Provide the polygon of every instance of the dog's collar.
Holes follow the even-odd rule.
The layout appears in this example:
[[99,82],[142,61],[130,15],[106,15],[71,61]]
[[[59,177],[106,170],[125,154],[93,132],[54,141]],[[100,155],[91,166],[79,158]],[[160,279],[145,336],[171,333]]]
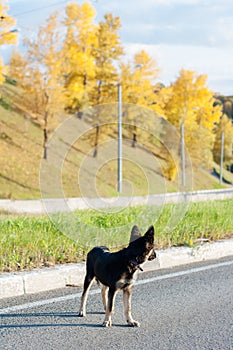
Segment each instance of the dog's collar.
[[131,259],[131,262],[135,267],[141,271],[143,271],[142,267],[140,266],[136,260],[137,259]]

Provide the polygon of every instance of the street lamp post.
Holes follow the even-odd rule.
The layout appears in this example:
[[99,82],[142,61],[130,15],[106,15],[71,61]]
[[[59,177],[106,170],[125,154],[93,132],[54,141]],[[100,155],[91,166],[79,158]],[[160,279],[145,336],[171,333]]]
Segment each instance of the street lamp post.
[[118,83],[118,183],[117,185],[118,193],[121,193],[122,191],[122,88],[120,83]]
[[185,187],[186,183],[185,165],[185,146],[184,129],[184,124],[182,121],[181,128],[181,155],[182,171],[182,186]]
[[222,131],[221,138],[221,144],[220,159],[220,184],[222,184],[223,180],[223,169],[224,153],[224,131]]

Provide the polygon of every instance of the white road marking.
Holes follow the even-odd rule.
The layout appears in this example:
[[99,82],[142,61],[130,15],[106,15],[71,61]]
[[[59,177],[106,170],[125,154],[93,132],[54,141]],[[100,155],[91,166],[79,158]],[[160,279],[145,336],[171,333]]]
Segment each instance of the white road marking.
[[135,284],[135,285],[139,285],[153,282],[171,278],[178,277],[190,274],[217,268],[227,266],[233,265],[233,261],[228,261],[226,262],[225,262],[214,264],[209,265],[197,268],[194,268],[182,271],[172,273],[154,277],[148,279],[144,279],[136,281]]
[[[227,261],[219,263],[215,264],[212,264],[204,266],[176,272],[153,277],[151,278],[139,280],[135,282],[135,285],[141,285],[154,282],[172,278],[178,277],[195,273],[205,271],[212,269],[216,269],[220,267],[228,266],[233,265],[233,261]],[[63,302],[81,297],[82,293],[83,292],[79,292],[79,293],[58,297],[42,300],[31,302],[19,305],[11,306],[1,309],[0,310],[0,314],[4,314],[12,312],[19,311],[27,309],[55,303]],[[94,295],[100,293],[100,289],[96,289],[89,292],[89,295]]]

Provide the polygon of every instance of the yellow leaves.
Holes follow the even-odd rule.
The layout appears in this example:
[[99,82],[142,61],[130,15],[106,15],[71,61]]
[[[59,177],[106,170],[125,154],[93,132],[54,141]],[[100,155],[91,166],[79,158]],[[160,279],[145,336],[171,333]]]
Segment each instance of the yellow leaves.
[[162,168],[163,172],[163,174],[165,177],[166,178],[170,181],[174,181],[176,179],[178,172],[178,170],[176,165],[169,157],[167,161],[167,166]]
[[143,77],[145,78],[147,77],[151,82],[158,77],[159,70],[157,65],[156,61],[151,58],[145,50],[142,50],[135,54],[134,59],[134,63],[135,67],[137,67],[141,69],[137,70],[138,74],[140,72]]
[[155,97],[153,89],[153,84],[154,80],[157,76],[158,70],[156,62],[143,50],[135,54],[134,58],[133,63],[123,64],[121,66],[121,80],[123,88],[123,101],[126,102],[144,105],[149,107],[153,104]]
[[1,4],[0,2],[0,13],[1,17],[0,22],[0,45],[9,44],[15,44],[16,42],[17,37],[16,33],[13,32],[13,27],[15,24],[16,23],[15,19],[14,19],[7,14],[7,12],[9,9],[9,7],[2,2]]
[[66,22],[65,22],[68,26],[68,24],[72,22],[70,21],[75,21],[79,15],[80,10],[78,5],[74,3],[69,3],[66,7],[66,16],[67,14]]
[[27,50],[23,57],[19,52],[13,52],[10,63],[10,75],[17,80],[18,85],[22,87],[24,90],[23,98],[21,102],[22,106],[33,119],[45,129],[50,130],[51,128],[51,119],[53,119],[54,114],[57,113],[64,108],[63,77],[61,73],[61,56],[59,50],[60,37],[59,34],[59,25],[57,17],[57,13],[49,17],[44,26],[39,27],[37,38],[32,40],[28,39],[26,43]]
[[[9,7],[2,2],[0,4],[0,13],[1,17],[0,22],[0,45],[4,45],[15,44],[16,42],[17,36],[15,32],[13,30],[13,26],[15,25],[16,21],[11,17],[7,14]],[[0,84],[2,84],[5,80],[4,76],[6,73],[7,68],[3,65],[2,59],[0,57]]]
[[81,5],[71,2],[66,7],[66,14],[67,16],[66,21],[66,25],[70,25],[72,23],[80,21],[84,22],[87,24],[92,24],[93,20],[96,15],[95,9],[87,2],[86,2]]
[[[66,10],[66,15],[65,24],[67,32],[65,41],[64,41],[62,50],[66,59],[64,66],[66,73],[66,89],[69,100],[67,106],[69,108],[74,107],[80,109],[88,104],[90,105],[108,102],[112,99],[116,100],[116,94],[111,86],[118,81],[117,72],[115,65],[123,51],[121,42],[119,36],[118,31],[121,25],[119,17],[115,17],[111,14],[106,14],[103,21],[96,25],[94,22],[95,11],[88,2],[81,5],[72,3],[67,5]],[[72,95],[74,100],[72,104]]]
[[[213,132],[215,124],[218,122],[221,115],[222,114],[220,105],[214,106],[214,99],[213,94],[206,85],[207,81],[207,75],[198,75],[192,71],[182,69],[176,81],[173,83],[169,92],[163,89],[158,96],[158,104],[168,120],[175,126],[179,128],[182,123],[184,124],[185,134],[185,143],[192,157],[199,161],[201,161],[206,163],[211,160],[211,152],[213,144],[214,136]],[[203,142],[205,139],[205,153],[200,146],[200,142]]]
[[4,76],[3,73],[4,75],[4,70],[5,68],[2,61],[1,56],[0,59],[0,84],[2,84],[5,80]]
[[[132,123],[136,127],[133,132],[135,139],[140,138],[145,141],[147,136],[137,126],[140,126],[147,130],[151,130],[154,120],[154,113],[150,110],[153,108],[155,99],[154,88],[154,80],[158,71],[156,64],[145,51],[139,51],[134,57],[133,62],[127,63],[121,63],[120,68],[121,73],[120,80],[122,87],[122,99],[124,103],[131,104],[126,108],[127,118],[127,122]],[[147,114],[144,109],[143,115],[139,113],[140,108],[133,108],[132,104],[137,105],[145,106],[149,108]]]
[[[94,8],[87,2],[80,5],[75,3],[71,3],[66,6],[66,17],[64,23],[67,31],[65,40],[62,49],[61,54],[66,58],[63,66],[66,76],[66,81],[65,86],[67,91],[68,101],[67,107],[73,109],[73,105],[80,106],[81,104],[81,100],[86,100],[86,96],[93,85],[93,81],[96,73],[95,70],[95,59],[92,53],[93,49],[97,46],[97,27],[94,23],[94,18],[96,14]],[[75,101],[75,104],[72,103],[72,97]]]
[[75,58],[76,56],[76,72],[80,73],[79,74],[79,75],[83,75],[88,69],[88,74],[89,78],[94,78],[95,76],[95,71],[94,58],[91,56],[81,51],[79,52],[77,52]]
[[107,14],[104,16],[105,20],[106,21],[101,21],[98,26],[97,38],[98,42],[98,46],[96,52],[96,57],[102,57],[104,53],[104,55],[110,58],[118,57],[123,53],[123,49],[122,46],[118,32],[121,26],[120,18],[119,17],[115,17],[111,14]]
[[155,96],[154,99],[154,103],[152,107],[158,114],[159,115],[163,116],[166,120],[165,110],[165,107],[168,102],[172,96],[173,90],[172,86],[166,87],[165,87],[161,84],[156,84],[154,87],[154,92]]
[[[86,51],[91,48],[94,43],[96,43],[96,27],[94,24],[94,18],[96,14],[95,9],[88,3],[86,2],[81,5],[75,3],[71,3],[66,6],[66,18],[64,23],[67,28],[71,45],[78,45],[82,46],[82,50]],[[73,29],[72,36],[70,31],[71,27]]]
[[16,42],[17,37],[15,32],[10,32],[2,31],[4,32],[0,33],[0,45],[6,45],[15,44]]
[[233,126],[230,118],[227,117],[227,115],[223,114],[221,119],[217,127],[215,138],[214,146],[213,149],[214,159],[218,164],[220,161],[221,147],[222,137],[223,132],[224,134],[224,163],[230,165],[232,164],[233,160]]
[[118,31],[121,25],[119,17],[115,17],[111,14],[106,14],[104,17],[104,21],[100,22],[97,27],[97,45],[92,53],[95,58],[95,71],[96,75],[95,77],[97,85],[93,87],[92,94],[92,103],[97,104],[104,103],[116,100],[116,94],[117,88],[112,86],[119,81],[118,75],[115,66],[123,52],[122,45],[119,36]]
[[158,75],[159,70],[155,61],[143,50],[142,50],[135,54],[134,59],[134,66],[132,69],[133,73],[132,74],[131,81],[134,85],[135,90],[135,94],[137,97],[137,103],[142,105],[151,106],[154,101],[154,97],[153,84]]
[[11,55],[9,67],[9,75],[14,79],[17,81],[22,81],[25,73],[26,65],[26,61],[18,50],[14,50]]
[[203,75],[197,75],[192,71],[181,70],[180,75],[176,81],[172,86],[173,92],[171,97],[165,106],[165,112],[171,122],[175,121],[177,127],[179,122],[190,123],[196,123],[200,126],[205,127],[209,130],[213,130],[214,123],[218,121],[221,114],[221,110],[218,106],[214,107],[213,105],[214,101],[213,94],[206,86],[207,76]]
[[82,17],[84,17],[88,23],[92,24],[93,20],[94,19],[96,15],[96,11],[95,10],[89,3],[90,2],[84,2],[81,6],[81,13]]

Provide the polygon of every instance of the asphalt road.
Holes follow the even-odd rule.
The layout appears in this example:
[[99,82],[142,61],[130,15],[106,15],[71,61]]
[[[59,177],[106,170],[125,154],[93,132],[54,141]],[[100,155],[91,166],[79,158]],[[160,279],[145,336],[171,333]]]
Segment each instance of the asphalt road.
[[124,320],[121,293],[117,296],[115,306],[115,313],[113,317],[113,327],[105,329],[101,326],[104,316],[102,310],[101,297],[97,286],[92,287],[92,293],[89,297],[87,305],[87,318],[76,318],[81,288],[69,288],[55,292],[4,300],[0,301],[0,350],[21,350],[92,349],[125,349],[129,350],[146,349],[169,349],[190,350],[194,349],[223,350],[233,350],[233,258],[220,260],[190,266],[185,266],[174,269],[157,271],[145,274],[140,273],[138,277],[139,283],[134,287],[132,305],[132,316],[141,323],[141,328],[131,328],[126,325]]

